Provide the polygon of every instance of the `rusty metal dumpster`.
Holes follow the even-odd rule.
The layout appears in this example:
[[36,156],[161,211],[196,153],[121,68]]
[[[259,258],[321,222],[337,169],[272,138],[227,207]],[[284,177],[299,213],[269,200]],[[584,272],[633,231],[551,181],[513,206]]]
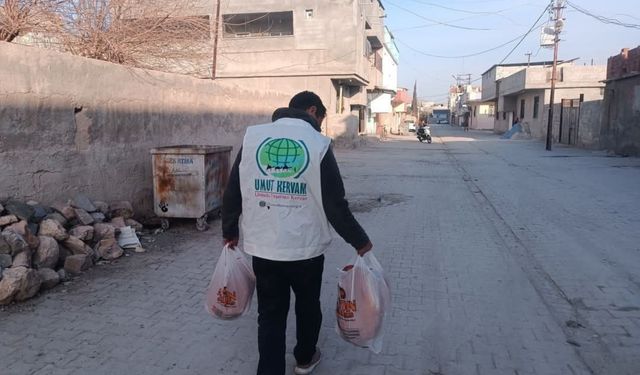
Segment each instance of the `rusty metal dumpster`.
[[206,230],[208,216],[215,211],[219,211],[222,205],[222,198],[226,185],[229,172],[229,160],[232,147],[228,146],[198,145],[178,145],[151,149],[152,158],[154,205],[154,213],[162,218],[161,223],[164,230],[169,228],[169,218],[195,218],[197,230]]

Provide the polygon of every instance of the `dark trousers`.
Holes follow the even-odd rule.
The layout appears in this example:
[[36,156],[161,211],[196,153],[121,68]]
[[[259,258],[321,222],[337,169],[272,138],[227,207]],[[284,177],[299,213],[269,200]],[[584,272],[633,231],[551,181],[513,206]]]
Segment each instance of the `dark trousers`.
[[322,320],[320,304],[320,294],[324,261],[324,254],[311,259],[298,261],[274,261],[261,258],[253,257],[253,267],[256,277],[256,284],[258,303],[258,339],[259,359],[257,375],[285,375],[286,325],[290,302],[290,290],[292,289],[295,295],[296,331],[297,343],[294,349],[294,356],[299,364],[306,364],[310,362],[315,351]]

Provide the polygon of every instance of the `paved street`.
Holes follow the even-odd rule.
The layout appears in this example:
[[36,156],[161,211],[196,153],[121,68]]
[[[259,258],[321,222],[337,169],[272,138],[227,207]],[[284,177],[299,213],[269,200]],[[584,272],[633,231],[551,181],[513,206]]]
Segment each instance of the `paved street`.
[[[319,344],[325,357],[315,373],[319,375],[389,375],[568,374],[639,375],[640,369],[640,159],[609,157],[604,153],[558,147],[546,153],[543,143],[531,141],[502,141],[494,134],[434,126],[434,144],[419,144],[414,136],[395,137],[354,150],[341,151],[337,154],[354,212],[372,238],[375,253],[388,273],[394,299],[385,329],[384,351],[379,356],[347,344],[334,332],[337,270],[355,254],[341,239],[336,239],[327,254],[322,297],[325,317]],[[202,297],[219,253],[221,240],[218,220],[207,233],[199,233],[191,222],[178,223],[146,244],[149,252],[126,257],[114,264],[100,265],[82,277],[30,301],[0,311],[0,375],[49,374],[254,374],[257,361],[256,303],[247,316],[234,321],[218,321],[206,316]],[[294,334],[290,329],[288,347],[292,351]],[[293,368],[293,355],[287,359]]]

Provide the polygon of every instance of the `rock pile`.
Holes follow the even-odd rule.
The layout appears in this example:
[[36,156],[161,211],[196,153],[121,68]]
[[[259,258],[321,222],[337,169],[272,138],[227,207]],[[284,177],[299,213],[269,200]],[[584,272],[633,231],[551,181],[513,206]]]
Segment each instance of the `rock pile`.
[[11,199],[0,202],[0,305],[5,305],[15,301],[21,301],[31,298],[41,290],[53,288],[59,283],[90,268],[99,260],[115,260],[125,253],[116,240],[121,228],[127,226],[140,230],[143,226],[133,219],[134,212],[131,203],[124,201],[108,203],[97,201],[92,201],[83,195],[78,195],[72,200],[47,206],[31,201],[25,203]]

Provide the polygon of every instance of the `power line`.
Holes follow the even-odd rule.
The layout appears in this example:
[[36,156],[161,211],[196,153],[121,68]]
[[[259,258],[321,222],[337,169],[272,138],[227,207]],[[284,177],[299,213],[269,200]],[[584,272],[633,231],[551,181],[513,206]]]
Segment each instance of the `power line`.
[[486,31],[491,29],[481,28],[477,28],[455,25],[448,23],[428,18],[421,15],[409,9],[403,7],[399,5],[393,3],[389,1],[386,1],[386,4],[388,4],[398,8],[415,16],[434,23],[445,26],[455,28],[467,30],[480,31]]
[[535,58],[536,57],[537,57],[542,48],[541,44],[538,49],[534,55],[531,56]]
[[627,14],[623,14],[617,13],[618,14],[614,14],[614,16],[622,16],[634,19],[640,21],[640,18]]
[[[400,28],[395,29],[394,32],[403,31],[407,30],[425,28],[434,26],[438,26],[441,24],[436,22],[432,22],[432,23],[415,26],[412,26]],[[445,23],[449,23],[467,20],[477,18],[480,16],[469,16],[467,17],[459,18],[452,20],[444,21]]]
[[450,56],[437,55],[418,50],[400,40],[396,36],[395,40],[402,44],[406,46],[413,51],[429,57],[448,59],[455,59],[471,57],[479,55],[490,52],[496,50],[516,41],[517,40],[522,37],[526,37],[527,33],[519,36],[509,41],[495,47],[489,49],[466,55]]
[[567,0],[567,4],[577,11],[595,19],[603,23],[608,24],[629,28],[640,29],[640,24],[626,23],[614,18],[610,18],[603,16],[595,14],[568,1]]
[[522,38],[512,49],[500,62],[498,65],[503,63],[517,48],[526,38],[531,32],[533,29],[537,27],[539,22],[545,14],[549,10],[550,4],[548,4],[544,9],[540,15],[528,31],[522,37]]
[[447,10],[449,10],[463,13],[479,15],[486,15],[495,14],[498,12],[486,11],[472,11],[461,9],[453,8],[434,3],[425,1],[417,0],[411,0],[413,1],[422,4]]
[[[451,23],[460,21],[464,21],[477,18],[483,16],[492,16],[492,15],[501,17],[516,25],[520,25],[511,18],[503,14],[505,12],[522,7],[530,3],[524,3],[508,8],[501,9],[496,11],[486,12],[483,14],[478,14],[470,16],[444,21],[446,23]],[[399,28],[395,29],[395,31],[401,31],[413,29],[417,29],[429,27],[439,25],[438,23],[435,23],[431,23],[422,25]],[[412,0],[417,1],[419,0]]]

